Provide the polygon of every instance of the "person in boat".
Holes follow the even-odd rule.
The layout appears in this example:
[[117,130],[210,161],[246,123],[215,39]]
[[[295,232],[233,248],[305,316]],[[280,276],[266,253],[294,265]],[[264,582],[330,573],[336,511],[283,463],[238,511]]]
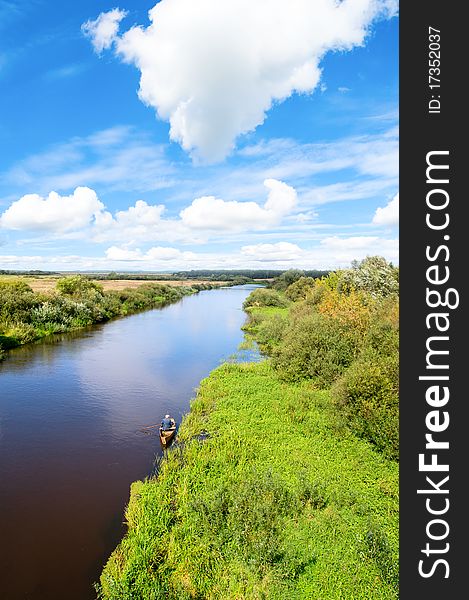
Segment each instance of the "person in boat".
[[174,421],[168,414],[162,419],[161,423],[161,427],[163,431],[165,431],[170,430],[174,423]]

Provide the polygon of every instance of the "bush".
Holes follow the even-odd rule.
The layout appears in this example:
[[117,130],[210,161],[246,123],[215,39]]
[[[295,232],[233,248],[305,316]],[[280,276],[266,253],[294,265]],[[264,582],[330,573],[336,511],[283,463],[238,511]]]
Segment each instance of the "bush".
[[284,291],[293,283],[299,279],[304,276],[304,271],[296,269],[290,269],[284,272],[272,282],[271,286],[272,288],[280,291]]
[[24,322],[28,323],[30,319],[31,310],[40,305],[40,299],[26,283],[20,280],[11,280],[13,281],[0,282],[0,319],[8,323]]
[[397,353],[384,358],[377,354],[373,357],[368,355],[356,361],[336,383],[333,388],[333,394],[336,405],[346,418],[351,428],[359,435],[366,438],[375,444],[377,448],[390,458],[398,460],[399,448],[399,401],[398,388],[399,378]]
[[372,298],[363,293],[359,293],[352,291],[347,295],[339,293],[336,289],[331,290],[326,288],[323,292],[317,307],[319,313],[336,320],[343,326],[353,328],[362,335],[368,330],[371,314],[371,309],[370,305]]
[[12,326],[5,331],[5,335],[0,337],[2,340],[1,345],[6,349],[10,348],[31,342],[37,339],[38,337],[36,330],[31,324],[19,323]]
[[103,314],[106,320],[122,315],[122,309],[119,292],[113,291],[109,291],[105,293],[103,298],[102,307]]
[[88,297],[102,296],[104,292],[102,286],[92,281],[84,275],[74,275],[61,278],[57,281],[56,288],[60,294],[70,296],[77,297],[90,296]]
[[355,330],[344,326],[334,320],[315,313],[311,313],[297,319],[286,328],[281,344],[273,352],[273,364],[283,379],[290,381],[299,381],[306,378],[315,378],[317,383],[321,387],[326,387],[332,384],[338,376],[342,374],[357,356],[359,344],[359,335]]
[[280,314],[273,314],[263,319],[259,324],[256,331],[256,340],[264,353],[270,354],[273,348],[281,342],[284,333],[287,325],[287,321],[286,317]]
[[353,289],[367,292],[375,297],[385,297],[391,295],[397,295],[399,288],[399,270],[381,256],[373,256],[366,258],[360,262],[354,261],[352,264],[352,269],[344,270],[341,274],[338,285],[338,290],[347,293]]
[[311,277],[301,277],[293,283],[288,286],[285,292],[287,298],[292,301],[304,300],[307,296],[311,294],[314,288],[315,284],[315,279]]
[[70,327],[74,316],[72,306],[77,304],[65,298],[57,297],[51,297],[51,298],[32,310],[31,313],[31,323],[35,326],[41,327],[42,326],[53,323],[63,326],[64,330]]
[[276,290],[263,288],[258,288],[251,293],[243,303],[243,308],[247,308],[251,306],[263,307],[269,306],[285,308],[288,304],[288,300],[278,292]]
[[33,293],[32,288],[25,282],[20,279],[15,280],[0,281],[0,297],[6,294],[10,294],[21,295],[27,293]]
[[364,341],[365,349],[379,356],[388,357],[398,353],[399,349],[399,332],[397,328],[390,323],[385,321],[376,321],[371,324]]

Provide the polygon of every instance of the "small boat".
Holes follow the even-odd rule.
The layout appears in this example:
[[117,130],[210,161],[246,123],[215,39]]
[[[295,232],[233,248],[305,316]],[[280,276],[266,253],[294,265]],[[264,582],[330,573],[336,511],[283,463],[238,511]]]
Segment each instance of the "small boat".
[[159,432],[160,441],[163,447],[167,446],[174,436],[176,431],[176,424],[173,418],[172,420],[172,425],[169,429],[163,430],[163,429],[160,425]]

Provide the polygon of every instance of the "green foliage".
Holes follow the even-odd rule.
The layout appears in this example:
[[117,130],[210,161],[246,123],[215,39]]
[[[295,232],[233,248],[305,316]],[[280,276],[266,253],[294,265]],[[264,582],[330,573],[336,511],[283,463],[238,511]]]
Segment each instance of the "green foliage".
[[304,271],[296,269],[291,269],[284,272],[272,282],[271,287],[279,291],[284,291],[292,284],[305,275]]
[[[182,600],[192,598],[238,600],[264,599],[271,600],[323,598],[329,600],[395,600],[398,596],[395,581],[398,570],[398,471],[396,463],[383,460],[367,442],[336,428],[329,392],[314,391],[306,384],[284,384],[266,361],[259,364],[225,364],[204,380],[179,431],[181,445],[165,455],[156,478],[133,484],[126,516],[129,531],[104,568],[99,593],[101,598],[117,600],[123,598]],[[211,435],[201,443],[196,437],[202,429]]]
[[[374,279],[361,286],[341,286],[343,271],[314,282],[293,282],[285,295],[274,289],[255,290],[245,302],[249,319],[244,327],[273,359],[256,364],[225,364],[204,381],[179,431],[180,445],[167,454],[160,465],[158,477],[134,484],[127,512],[128,532],[103,571],[98,592],[103,599],[128,598],[182,600],[193,598],[239,600],[262,599],[395,600],[398,596],[398,421],[398,306],[396,293],[378,288]],[[200,431],[210,434],[199,442]]]
[[86,297],[94,297],[98,295],[103,295],[103,290],[102,286],[92,281],[88,277],[81,275],[74,275],[61,278],[57,281],[56,288],[59,293],[65,295],[77,298]]
[[7,294],[11,294],[20,295],[33,293],[32,289],[27,283],[20,279],[8,279],[4,281],[0,280],[0,298]]
[[348,293],[351,289],[364,291],[375,297],[385,297],[393,294],[397,295],[399,287],[399,270],[381,256],[374,256],[366,258],[360,262],[354,261],[352,264],[353,269],[344,270],[342,273],[338,283],[338,289]]
[[384,580],[388,582],[398,595],[399,587],[399,558],[397,548],[390,543],[387,535],[379,525],[371,524],[366,534],[365,539],[366,551],[369,557],[375,562],[379,569]]
[[267,318],[264,317],[258,324],[256,331],[256,340],[262,352],[269,354],[273,351],[273,348],[279,344],[283,338],[284,333],[287,325],[287,319],[285,315],[280,313],[273,313]]
[[17,346],[34,341],[38,336],[34,327],[27,323],[18,323],[2,328],[3,333],[0,337],[0,344],[4,350],[9,349]]
[[18,280],[8,280],[6,281],[0,281],[0,328],[2,323],[29,322],[30,311],[40,304],[40,299],[24,281]]
[[243,308],[253,307],[286,307],[288,304],[288,300],[276,290],[264,288],[257,288],[247,297],[243,304]]
[[285,291],[285,294],[288,299],[292,301],[304,300],[307,296],[311,294],[315,286],[316,279],[310,277],[306,277],[302,276],[287,287]]
[[[302,277],[288,287],[285,294],[294,300],[289,309],[281,318],[268,313],[266,308],[250,309],[246,330],[252,334],[263,352],[272,356],[272,363],[281,378],[287,381],[311,380],[316,387],[323,388],[333,386],[335,404],[339,415],[356,434],[371,441],[380,452],[397,461],[399,450],[398,427],[398,384],[399,310],[397,290],[397,269],[379,257],[372,257],[354,265],[354,269],[333,273],[312,282]],[[357,277],[353,286],[344,284],[350,274]],[[247,305],[253,300],[248,298]]]
[[335,380],[352,362],[357,355],[359,343],[359,338],[356,331],[334,320],[315,313],[311,313],[295,320],[286,327],[282,342],[273,352],[273,364],[283,379],[290,381],[299,381],[305,378],[315,378],[316,383],[322,387],[330,386]]
[[333,390],[334,397],[338,407],[347,418],[349,424],[354,431],[373,442],[380,451],[390,458],[398,460],[399,454],[399,423],[398,366],[397,355],[383,358],[376,355],[372,358],[366,356],[356,361],[336,383]]

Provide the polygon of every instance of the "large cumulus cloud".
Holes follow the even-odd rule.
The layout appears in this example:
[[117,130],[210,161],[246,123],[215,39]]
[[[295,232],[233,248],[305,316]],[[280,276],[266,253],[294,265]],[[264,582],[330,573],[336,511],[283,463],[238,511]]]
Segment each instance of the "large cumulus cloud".
[[[117,24],[125,13],[118,9],[102,14],[94,21],[88,21],[83,29],[99,52],[114,43],[115,51],[123,60],[136,66],[141,73],[139,95],[143,102],[154,108],[159,118],[170,122],[170,137],[194,156],[211,163],[223,159],[232,149],[237,136],[252,130],[262,123],[274,102],[284,100],[294,93],[311,93],[318,84],[321,75],[320,62],[325,53],[336,50],[348,50],[363,44],[371,24],[380,17],[393,15],[397,9],[397,0],[288,0],[196,0],[162,0],[149,11],[150,26],[135,26],[119,36]],[[103,23],[107,25],[103,34]]]
[[0,227],[13,230],[57,232],[66,232],[81,229],[87,226],[101,215],[104,208],[103,203],[99,200],[95,191],[87,187],[77,187],[73,193],[68,196],[62,196],[54,191],[50,192],[46,198],[36,194],[27,194],[11,204],[9,208],[0,216]]

